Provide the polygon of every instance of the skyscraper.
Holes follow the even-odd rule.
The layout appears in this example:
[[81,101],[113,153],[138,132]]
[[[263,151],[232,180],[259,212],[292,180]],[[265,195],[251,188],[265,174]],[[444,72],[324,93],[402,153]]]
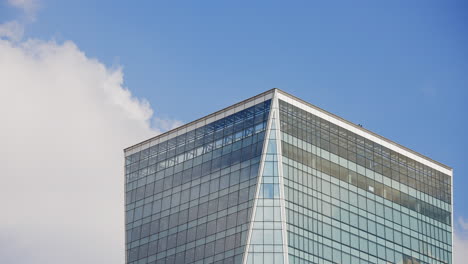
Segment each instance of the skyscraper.
[[125,150],[126,263],[272,263],[276,264],[297,263],[452,263],[452,169],[448,167],[299,99],[278,89],[273,89],[131,147]]

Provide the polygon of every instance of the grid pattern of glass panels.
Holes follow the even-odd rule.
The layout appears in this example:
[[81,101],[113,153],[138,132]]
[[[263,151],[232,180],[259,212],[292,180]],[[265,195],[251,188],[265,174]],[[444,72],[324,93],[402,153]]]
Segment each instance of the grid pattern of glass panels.
[[[280,100],[280,110],[281,130],[300,139],[319,147],[336,155],[356,163],[361,166],[374,171],[424,193],[450,204],[451,202],[451,183],[450,176],[438,171],[378,144],[349,131],[285,102]],[[287,122],[288,118],[293,118],[299,123],[293,123]]]
[[241,263],[245,246],[253,199],[255,195],[260,158],[262,152],[267,120],[269,115],[271,100],[264,102],[202,127],[126,157],[126,239],[127,263],[135,264],[146,263]]
[[260,180],[259,192],[256,200],[251,237],[250,242],[247,246],[248,247],[247,260],[247,264],[284,264],[282,221],[280,195],[280,187],[278,163],[278,156],[276,130],[276,121],[273,117],[269,134],[266,153],[264,158],[263,171]]
[[285,180],[285,191],[289,254],[289,263],[451,263],[451,231],[450,180],[449,176],[436,171],[356,135],[280,100],[280,116],[282,136],[283,176]]

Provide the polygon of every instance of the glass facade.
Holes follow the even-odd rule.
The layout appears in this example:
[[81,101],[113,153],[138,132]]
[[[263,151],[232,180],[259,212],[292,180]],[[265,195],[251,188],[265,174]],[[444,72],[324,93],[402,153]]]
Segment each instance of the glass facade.
[[280,100],[280,112],[284,182],[286,205],[289,254],[289,263],[451,263],[452,239],[451,216],[451,194],[450,177],[344,129],[288,103]]
[[192,126],[184,132],[172,131],[166,139],[127,151],[125,156],[126,264],[187,263],[285,264],[290,263],[393,263],[397,264],[452,263],[452,177],[432,161],[422,162],[403,151],[388,148],[367,136],[359,135],[340,123],[324,117],[331,114],[323,112],[319,115],[298,103],[296,98],[276,89],[264,93],[272,96],[249,99],[249,107],[236,107],[221,111],[222,115],[214,119],[206,117],[204,125]]
[[261,168],[262,173],[259,179],[259,184],[258,191],[254,204],[253,218],[248,246],[246,261],[249,264],[259,263],[280,264],[284,264],[285,260],[284,249],[285,242],[284,223],[285,218],[282,204],[284,204],[284,195],[281,188],[282,182],[280,178],[278,154],[279,133],[276,127],[277,120],[275,117],[275,110],[273,110],[265,151]]
[[126,156],[126,235],[127,263],[241,263],[243,256],[252,208],[252,202],[255,195],[260,160],[271,101],[269,100],[222,119],[133,154]]

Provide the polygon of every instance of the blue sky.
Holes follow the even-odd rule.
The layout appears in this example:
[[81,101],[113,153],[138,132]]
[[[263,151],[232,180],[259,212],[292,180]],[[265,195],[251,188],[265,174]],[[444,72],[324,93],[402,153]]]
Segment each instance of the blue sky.
[[[24,28],[24,35],[11,45],[17,47],[31,39],[47,42],[53,41],[60,47],[67,42],[74,43],[76,51],[82,52],[86,58],[100,63],[109,71],[123,73],[121,87],[127,87],[133,98],[146,99],[154,113],[151,126],[153,132],[167,127],[153,120],[163,120],[171,126],[193,120],[274,87],[281,89],[399,143],[454,168],[454,199],[456,227],[461,236],[468,237],[468,194],[464,190],[468,184],[468,167],[465,156],[468,145],[468,103],[468,1],[216,1],[137,1],[62,1],[54,0],[28,1],[22,6],[14,0],[0,2],[0,23],[17,20]],[[34,8],[24,8],[29,2]]]

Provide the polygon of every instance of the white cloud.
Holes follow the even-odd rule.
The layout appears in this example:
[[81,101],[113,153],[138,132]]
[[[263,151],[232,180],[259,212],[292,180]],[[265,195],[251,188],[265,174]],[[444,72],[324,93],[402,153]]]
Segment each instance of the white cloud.
[[456,231],[454,237],[454,244],[453,248],[454,252],[454,262],[452,263],[459,264],[466,263],[466,262],[468,258],[468,237],[459,235]]
[[454,243],[453,247],[454,253],[454,262],[452,262],[456,264],[461,263],[465,263],[468,258],[468,222],[464,220],[464,218],[460,216],[459,215],[457,223],[455,223],[454,230]]
[[181,121],[175,120],[167,119],[156,117],[152,120],[153,128],[159,131],[167,131],[173,129],[182,125],[183,124]]
[[24,31],[24,26],[16,21],[9,21],[2,24],[0,24],[0,38],[5,38],[10,39],[14,41],[18,41],[23,37]]
[[24,13],[27,19],[33,21],[35,18],[37,10],[38,10],[39,4],[37,0],[8,0],[8,3],[12,6],[21,9]]
[[459,217],[458,219],[458,223],[460,227],[461,227],[464,232],[468,232],[468,222],[464,220],[464,218],[463,217]]
[[[0,158],[1,178],[0,207],[2,211],[0,219],[0,263],[124,263],[123,148],[160,132],[151,127],[152,109],[146,101],[137,99],[123,85],[123,74],[121,69],[111,70],[97,60],[89,58],[71,42],[59,43],[33,40],[19,43],[0,39]],[[163,124],[180,122],[165,120]],[[168,126],[157,125],[161,130]]]
[[36,15],[39,5],[37,0],[8,0],[7,3],[13,7],[21,9],[24,16],[20,19],[9,21],[0,24],[0,39],[5,38],[3,39],[8,39],[16,42],[22,39],[24,34],[25,29],[25,25],[35,20]]
[[35,0],[8,0],[8,2],[9,4],[18,8],[20,8],[24,10],[29,10],[33,9],[37,7],[37,1]]

